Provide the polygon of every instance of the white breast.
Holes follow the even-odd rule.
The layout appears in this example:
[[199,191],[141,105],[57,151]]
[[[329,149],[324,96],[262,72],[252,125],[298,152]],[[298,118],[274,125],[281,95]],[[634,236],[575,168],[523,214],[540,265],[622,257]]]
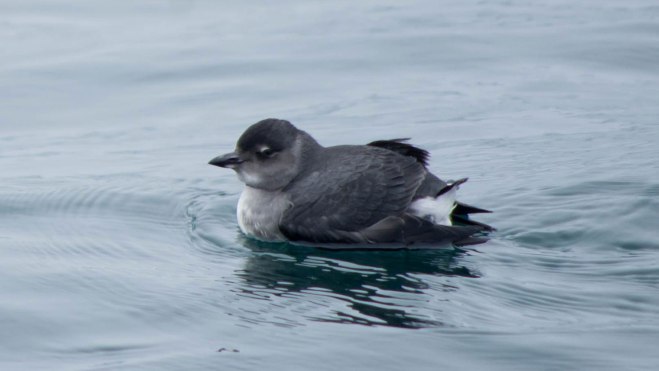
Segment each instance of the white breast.
[[240,197],[237,208],[237,217],[239,226],[243,233],[251,237],[270,242],[285,241],[286,239],[281,233],[279,229],[279,225],[283,212],[290,207],[290,203],[287,197],[280,192],[273,192],[261,190],[246,186]]

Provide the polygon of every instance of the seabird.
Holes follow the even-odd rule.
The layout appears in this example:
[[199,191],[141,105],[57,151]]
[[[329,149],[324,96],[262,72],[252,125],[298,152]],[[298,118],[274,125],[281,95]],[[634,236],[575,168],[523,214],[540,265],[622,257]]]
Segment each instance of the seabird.
[[308,134],[285,120],[265,119],[249,127],[238,140],[235,151],[213,158],[209,164],[234,170],[245,187],[238,202],[237,211],[238,224],[243,233],[249,237],[268,242],[287,242],[331,248],[398,248],[453,244],[462,245],[483,242],[482,233],[494,229],[488,225],[471,220],[468,214],[491,212],[455,201],[456,190],[468,179],[444,182],[427,170],[429,152],[406,143],[407,139],[380,140],[364,145],[344,145],[324,147]]

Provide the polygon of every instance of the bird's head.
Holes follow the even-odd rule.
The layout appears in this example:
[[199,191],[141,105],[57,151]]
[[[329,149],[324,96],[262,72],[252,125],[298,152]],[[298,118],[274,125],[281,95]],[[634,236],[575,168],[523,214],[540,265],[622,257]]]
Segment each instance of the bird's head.
[[208,164],[233,169],[237,174],[239,179],[249,187],[271,191],[281,189],[290,183],[302,170],[309,145],[308,140],[312,141],[316,145],[315,141],[306,133],[298,129],[288,121],[275,119],[266,119],[252,125],[242,134],[237,143],[235,151],[213,158]]

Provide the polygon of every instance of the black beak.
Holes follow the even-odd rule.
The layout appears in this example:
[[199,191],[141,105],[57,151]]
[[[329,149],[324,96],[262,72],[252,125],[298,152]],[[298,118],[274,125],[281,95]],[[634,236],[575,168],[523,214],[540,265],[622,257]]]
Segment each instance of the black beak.
[[209,161],[209,164],[225,168],[233,168],[245,161],[239,157],[239,155],[234,152],[231,153],[229,153],[222,155],[218,156]]

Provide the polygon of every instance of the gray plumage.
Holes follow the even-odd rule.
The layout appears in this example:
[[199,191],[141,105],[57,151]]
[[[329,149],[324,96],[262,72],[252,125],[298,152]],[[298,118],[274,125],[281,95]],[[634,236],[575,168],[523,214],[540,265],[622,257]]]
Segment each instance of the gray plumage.
[[[450,184],[441,180],[426,169],[429,153],[406,143],[404,139],[372,142],[368,145],[347,145],[323,147],[308,134],[284,120],[266,119],[249,127],[238,141],[235,152],[214,158],[210,163],[217,166],[232,168],[246,185],[238,206],[238,218],[241,229],[249,236],[266,241],[285,241],[339,248],[402,247],[415,244],[468,243],[481,242],[473,234],[492,228],[481,223],[471,222],[466,213],[460,216],[464,226],[450,225],[451,212],[460,206],[452,198],[458,185],[466,179]],[[435,210],[425,211],[434,203],[445,208],[446,225],[437,222]],[[464,210],[483,212],[488,211],[464,205]]]

